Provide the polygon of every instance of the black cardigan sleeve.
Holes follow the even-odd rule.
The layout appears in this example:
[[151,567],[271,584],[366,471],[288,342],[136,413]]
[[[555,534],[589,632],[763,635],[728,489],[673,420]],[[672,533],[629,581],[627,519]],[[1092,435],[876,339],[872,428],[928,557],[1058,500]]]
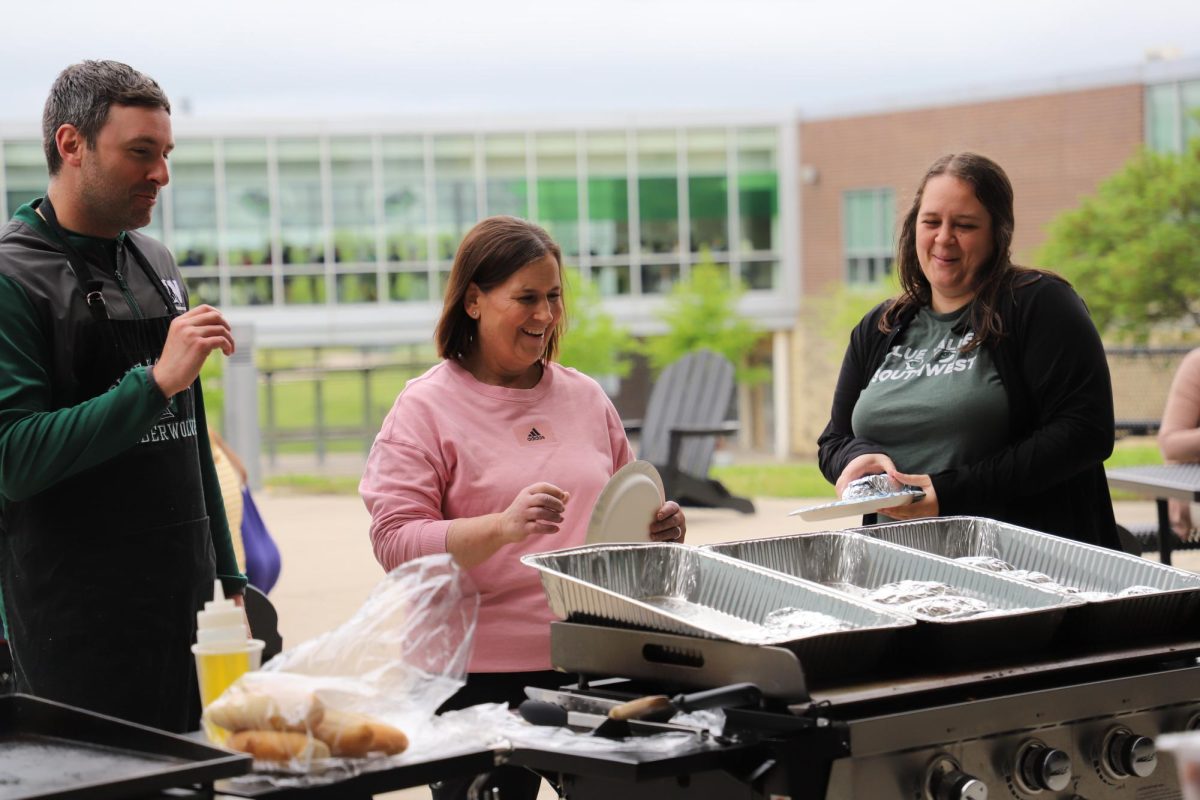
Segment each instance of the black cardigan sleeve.
[[997,365],[1006,384],[1010,403],[1028,404],[1027,425],[1013,431],[1014,439],[1005,447],[981,461],[932,475],[941,515],[968,514],[982,507],[1002,506],[1005,499],[1038,494],[1102,462],[1112,453],[1114,438],[1114,416],[1110,376],[1101,340],[1081,298],[1063,281],[1047,276],[1016,292],[1005,327],[1010,339],[997,346]]
[[851,333],[850,341],[844,356],[833,397],[830,420],[818,440],[818,463],[823,474],[831,484],[835,483],[848,463],[859,455],[870,453],[886,453],[881,446],[868,440],[855,437],[852,428],[852,413],[870,374],[876,367],[873,343],[879,345],[882,335],[876,326],[887,302],[876,307],[862,319]]

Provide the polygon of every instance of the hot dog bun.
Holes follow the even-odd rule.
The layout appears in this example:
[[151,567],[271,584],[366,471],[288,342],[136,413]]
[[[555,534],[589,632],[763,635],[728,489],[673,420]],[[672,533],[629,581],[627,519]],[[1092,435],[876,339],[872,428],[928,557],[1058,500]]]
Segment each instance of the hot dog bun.
[[320,701],[310,693],[297,694],[288,690],[279,693],[239,692],[227,692],[206,708],[205,717],[209,722],[230,731],[264,730],[306,732],[319,724],[324,714],[324,709]]
[[286,731],[264,730],[247,730],[234,733],[230,738],[228,744],[230,748],[251,754],[256,759],[272,761],[288,761],[294,758],[305,760],[331,757],[327,744],[301,733]]

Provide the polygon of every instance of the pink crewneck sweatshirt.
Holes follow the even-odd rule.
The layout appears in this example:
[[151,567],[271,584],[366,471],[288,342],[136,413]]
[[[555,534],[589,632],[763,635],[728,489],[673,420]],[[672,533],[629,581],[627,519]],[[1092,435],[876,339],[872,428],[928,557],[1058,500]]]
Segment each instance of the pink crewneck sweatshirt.
[[370,533],[376,558],[386,570],[424,555],[446,552],[446,534],[453,520],[504,511],[524,487],[545,480],[571,494],[558,533],[532,536],[504,548],[468,572],[482,595],[470,672],[512,672],[550,669],[548,625],[552,618],[537,571],[519,563],[521,555],[583,545],[592,506],[612,473],[634,458],[618,414],[598,383],[581,373],[550,362],[533,389],[511,389],[481,383],[455,361],[446,360],[407,383],[384,422],[372,448],[359,489],[372,518]]

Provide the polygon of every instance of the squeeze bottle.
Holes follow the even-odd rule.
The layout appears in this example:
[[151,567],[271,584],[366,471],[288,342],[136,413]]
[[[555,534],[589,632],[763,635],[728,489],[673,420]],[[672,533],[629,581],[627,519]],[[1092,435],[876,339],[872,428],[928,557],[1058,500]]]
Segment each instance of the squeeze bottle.
[[[264,641],[249,638],[243,609],[224,596],[221,580],[214,581],[213,599],[205,603],[204,609],[197,613],[196,643],[191,647],[195,658],[202,707],[206,708],[245,672],[257,669],[260,664]],[[215,726],[204,725],[210,739],[217,740],[221,738]]]

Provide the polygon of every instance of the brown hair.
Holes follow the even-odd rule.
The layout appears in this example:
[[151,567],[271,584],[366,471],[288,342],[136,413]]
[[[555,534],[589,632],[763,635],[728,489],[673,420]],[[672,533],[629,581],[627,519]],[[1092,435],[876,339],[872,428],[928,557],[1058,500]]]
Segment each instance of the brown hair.
[[[445,292],[443,308],[436,330],[435,339],[440,357],[448,359],[460,359],[473,353],[476,348],[477,321],[467,314],[464,303],[469,286],[474,283],[485,293],[502,284],[523,267],[548,255],[555,257],[562,278],[562,258],[560,248],[542,227],[522,219],[510,216],[493,216],[479,222],[466,234],[457,251]],[[565,323],[565,310],[554,329],[548,335],[543,358],[551,362],[556,357],[559,337]]]
[[943,156],[933,163],[923,177],[902,223],[897,249],[897,271],[902,292],[879,319],[879,330],[889,334],[910,311],[931,303],[931,287],[921,268],[916,249],[916,222],[926,185],[934,176],[949,175],[970,184],[977,198],[989,214],[991,224],[993,251],[989,262],[981,266],[976,278],[976,291],[969,314],[974,337],[964,350],[969,351],[1003,336],[1003,326],[996,309],[999,292],[1018,276],[1043,274],[1038,270],[1027,270],[1011,262],[1011,246],[1015,224],[1012,183],[1001,167],[989,158],[975,153],[963,152]]
[[43,111],[43,147],[50,175],[55,175],[61,170],[62,162],[55,137],[58,130],[64,123],[75,126],[89,147],[94,149],[97,137],[106,122],[112,105],[136,106],[163,109],[169,114],[171,110],[169,101],[157,82],[140,72],[120,62],[88,60],[69,66],[61,72],[52,86]]

